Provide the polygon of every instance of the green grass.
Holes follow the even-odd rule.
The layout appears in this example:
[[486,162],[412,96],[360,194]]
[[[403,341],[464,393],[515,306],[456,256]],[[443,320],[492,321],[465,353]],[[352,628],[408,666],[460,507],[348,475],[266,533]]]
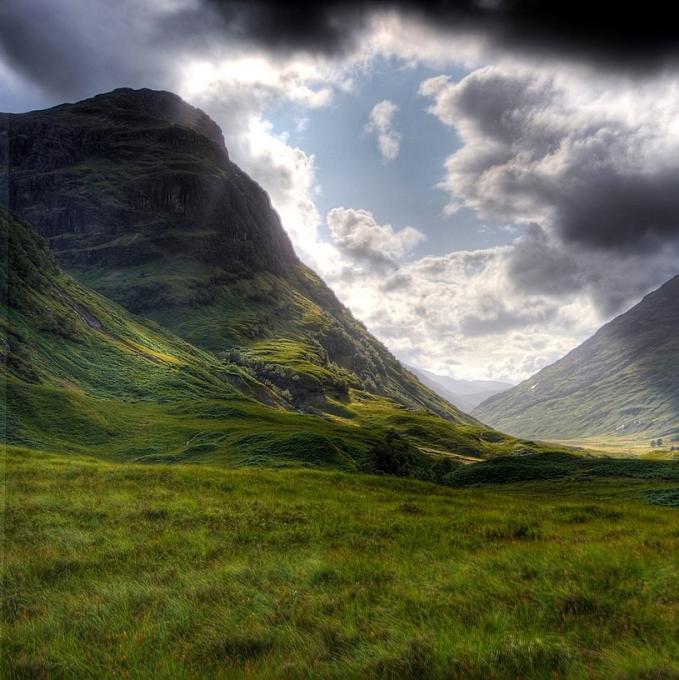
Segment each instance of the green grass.
[[[138,311],[195,345],[247,367],[261,380],[291,392],[296,408],[327,413],[327,397],[346,398],[347,388],[356,388],[383,396],[409,407],[429,411],[455,422],[475,422],[428,389],[398,363],[337,300],[321,280],[303,265],[291,266],[285,277],[265,272],[251,273],[240,278],[189,263],[135,266],[130,268],[110,270],[102,266],[74,269],[74,274],[83,282],[129,309]],[[137,300],[145,302],[140,309]]]
[[4,525],[2,676],[6,678],[347,678],[655,678],[679,678],[678,509],[654,504],[660,494],[676,493],[676,483],[630,478],[594,478],[454,489],[409,480],[309,470],[228,470],[205,466],[156,466],[119,464],[12,448],[7,453]]

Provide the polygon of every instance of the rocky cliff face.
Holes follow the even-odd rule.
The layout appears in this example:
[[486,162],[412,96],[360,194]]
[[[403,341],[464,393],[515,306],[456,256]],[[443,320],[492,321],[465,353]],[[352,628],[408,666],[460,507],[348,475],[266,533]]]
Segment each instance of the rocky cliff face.
[[0,158],[4,159],[0,173],[1,201],[49,240],[53,249],[66,266],[102,264],[112,267],[174,259],[191,260],[240,270],[250,267],[280,272],[296,262],[293,249],[265,192],[230,161],[220,128],[205,113],[191,106],[172,93],[123,89],[76,104],[68,104],[44,111],[6,115],[0,138]]

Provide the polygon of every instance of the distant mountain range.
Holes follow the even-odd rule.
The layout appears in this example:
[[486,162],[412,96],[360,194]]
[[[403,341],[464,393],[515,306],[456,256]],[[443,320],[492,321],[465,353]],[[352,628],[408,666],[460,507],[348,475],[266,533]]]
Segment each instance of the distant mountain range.
[[420,368],[409,366],[408,368],[427,386],[445,399],[465,412],[470,412],[478,405],[493,395],[503,392],[513,387],[513,383],[487,380],[461,380],[452,378],[448,376],[436,374]]
[[473,411],[474,416],[500,429],[518,436],[565,439],[605,435],[669,436],[679,434],[679,276],[675,276],[628,311],[605,325],[597,333],[561,359],[510,390],[488,398]]

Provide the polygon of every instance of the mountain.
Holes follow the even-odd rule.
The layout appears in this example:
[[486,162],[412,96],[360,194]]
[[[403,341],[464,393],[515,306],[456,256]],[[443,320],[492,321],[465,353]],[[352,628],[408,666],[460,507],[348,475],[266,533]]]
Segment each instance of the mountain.
[[0,144],[3,197],[12,210],[0,210],[4,300],[0,306],[0,374],[6,389],[0,402],[7,428],[3,438],[12,444],[119,459],[286,465],[304,463],[358,470],[429,476],[432,468],[459,455],[490,456],[518,451],[543,451],[543,446],[502,435],[455,408],[418,381],[341,305],[327,286],[298,260],[265,192],[230,161],[218,128],[206,115],[167,92],[119,90],[87,101],[39,112],[5,115]]
[[602,327],[598,332],[563,358],[507,392],[491,397],[474,410],[473,414],[489,424],[519,436],[563,439],[616,434],[647,436],[666,436],[679,433],[679,276],[675,276],[628,311]]
[[351,390],[367,391],[411,408],[423,409],[457,423],[476,423],[423,385],[392,356],[341,303],[317,275],[299,261],[266,193],[231,161],[219,127],[207,115],[169,92],[121,89],[82,102],[24,114],[4,114],[0,150],[0,200],[44,237],[62,265],[78,280],[134,312],[155,321],[186,340],[255,373],[258,379],[272,384],[289,394],[289,402],[298,410],[315,413],[335,412],[336,402],[351,400]]
[[419,380],[446,400],[466,412],[470,412],[478,405],[490,397],[514,386],[510,383],[486,380],[461,380],[452,378],[448,376],[436,374],[423,369],[408,366],[409,370],[417,376]]
[[423,410],[409,409],[385,397],[358,391],[344,403],[336,402],[337,415],[302,414],[289,404],[285,391],[256,377],[254,371],[194,346],[154,323],[134,316],[115,303],[84,286],[60,269],[42,241],[29,226],[0,208],[0,386],[0,422],[5,428],[1,441],[30,448],[141,462],[204,462],[231,465],[273,464],[286,465],[305,464],[353,471],[382,472],[430,478],[451,470],[443,456],[431,457],[430,449],[486,456],[521,450],[542,451],[540,446],[515,440],[475,423],[455,423]]

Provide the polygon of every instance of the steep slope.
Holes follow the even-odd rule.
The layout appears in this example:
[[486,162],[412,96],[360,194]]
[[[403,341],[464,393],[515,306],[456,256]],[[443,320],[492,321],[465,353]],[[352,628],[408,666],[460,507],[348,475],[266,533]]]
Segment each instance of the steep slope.
[[121,307],[75,281],[55,264],[45,245],[28,226],[0,208],[0,441],[40,449],[94,455],[108,459],[153,462],[207,462],[231,465],[312,465],[355,471],[382,472],[433,479],[450,471],[449,460],[421,453],[433,448],[485,457],[520,450],[543,451],[540,446],[521,442],[478,425],[454,423],[421,410],[408,409],[384,397],[356,391],[352,403],[342,406],[341,416],[301,414],[289,404],[289,395],[272,383],[264,384],[250,370],[187,343],[153,323],[132,316]]
[[63,445],[67,450],[105,445],[126,447],[126,456],[142,449],[140,440],[131,446],[130,441],[141,434],[153,415],[159,420],[150,428],[161,444],[169,440],[162,434],[169,413],[181,414],[187,404],[199,415],[206,402],[259,409],[262,402],[278,408],[285,403],[277,394],[234,365],[225,363],[156,326],[138,321],[112,302],[78,284],[59,269],[42,242],[28,227],[0,208],[0,378],[5,391],[0,403],[8,441],[46,448]]
[[423,409],[458,423],[477,424],[419,382],[341,305],[327,286],[298,260],[266,193],[230,161],[220,130],[207,116],[169,92],[122,89],[81,102],[24,114],[4,115],[5,125],[0,140],[0,200],[44,236],[62,264],[81,281],[130,310],[151,318],[189,341],[242,366],[288,394],[296,409],[325,414],[353,401],[355,390],[386,397],[410,408]]
[[601,328],[597,333],[563,358],[507,392],[492,397],[475,409],[474,414],[485,422],[518,436],[567,439],[607,434],[647,434],[651,436],[679,434],[679,292],[679,275],[648,295],[637,305]]
[[408,368],[416,375],[421,382],[458,408],[466,412],[470,412],[481,403],[490,397],[511,388],[512,384],[498,381],[484,380],[465,380],[455,379],[448,376],[436,374],[426,370],[409,366]]

